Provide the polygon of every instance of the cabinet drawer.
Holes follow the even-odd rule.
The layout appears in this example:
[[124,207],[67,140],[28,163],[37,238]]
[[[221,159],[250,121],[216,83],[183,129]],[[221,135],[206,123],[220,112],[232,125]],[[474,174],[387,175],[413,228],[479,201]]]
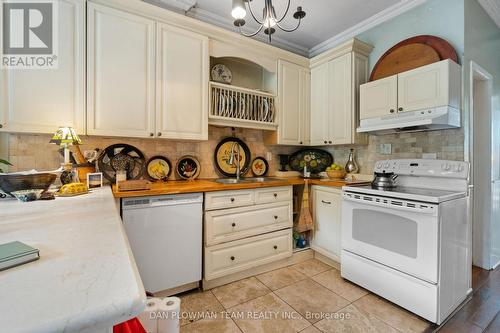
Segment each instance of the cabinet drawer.
[[236,191],[231,191],[211,192],[205,194],[205,210],[210,210],[239,207],[253,205],[254,203],[254,190],[238,190]]
[[205,279],[210,280],[272,262],[292,256],[292,230],[288,229],[267,234],[227,243],[217,245],[205,248]]
[[260,204],[276,202],[291,201],[292,199],[292,186],[285,187],[270,188],[258,189],[255,190],[255,203]]
[[265,233],[290,227],[293,225],[291,202],[282,202],[263,205],[222,210],[212,211],[205,213],[205,237],[206,245],[213,245]]

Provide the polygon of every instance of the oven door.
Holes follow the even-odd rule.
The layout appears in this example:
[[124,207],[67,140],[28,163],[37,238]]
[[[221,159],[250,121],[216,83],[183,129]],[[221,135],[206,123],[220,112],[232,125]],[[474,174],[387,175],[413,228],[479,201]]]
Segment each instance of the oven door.
[[439,221],[438,205],[413,201],[344,192],[342,206],[342,248],[347,251],[372,260],[392,268],[432,283],[437,283],[438,277],[438,255]]

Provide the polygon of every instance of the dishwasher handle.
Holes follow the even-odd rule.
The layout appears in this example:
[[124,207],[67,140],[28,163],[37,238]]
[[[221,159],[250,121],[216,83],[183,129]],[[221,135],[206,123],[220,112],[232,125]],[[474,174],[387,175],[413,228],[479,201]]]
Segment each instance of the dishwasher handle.
[[161,196],[143,197],[139,199],[130,198],[124,199],[122,206],[123,210],[134,209],[146,208],[151,207],[155,207],[174,206],[192,204],[203,204],[203,194],[195,193],[197,194],[190,194],[168,195]]

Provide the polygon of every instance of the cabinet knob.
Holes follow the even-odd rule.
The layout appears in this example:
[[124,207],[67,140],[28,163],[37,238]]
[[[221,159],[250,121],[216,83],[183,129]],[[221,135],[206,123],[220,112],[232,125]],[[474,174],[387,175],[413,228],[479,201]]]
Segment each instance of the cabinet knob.
[[158,132],[157,136],[160,137],[162,136],[162,133],[160,132]]
[[235,201],[235,198],[230,198],[230,201],[233,202]]
[[154,137],[154,133],[150,133],[150,137]]
[[278,216],[275,215],[274,218],[276,221],[278,218]]
[[327,144],[329,142],[325,141],[324,140],[324,144]]
[[278,247],[277,245],[274,245],[274,246],[275,251]]
[[2,126],[4,125],[0,124],[0,129],[4,127]]
[[403,109],[404,108],[400,107],[399,106],[398,111],[403,111]]
[[229,258],[233,261],[236,259],[234,258],[236,257],[232,256]]
[[278,196],[278,195],[279,194],[275,193],[273,194],[276,199]]
[[[303,142],[301,141],[299,142],[300,145],[303,145]],[[0,125],[1,126],[1,125]],[[1,128],[1,127],[0,127]]]
[[395,110],[394,109],[390,109],[390,113],[395,113]]
[[235,227],[236,225],[236,223],[232,223],[232,227]]
[[334,142],[330,141],[329,140],[329,144],[332,144]]

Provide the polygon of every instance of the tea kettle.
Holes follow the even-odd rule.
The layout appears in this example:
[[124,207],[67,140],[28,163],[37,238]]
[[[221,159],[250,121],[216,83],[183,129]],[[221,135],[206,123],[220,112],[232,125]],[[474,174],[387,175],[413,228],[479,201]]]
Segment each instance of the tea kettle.
[[372,188],[385,189],[393,188],[396,186],[395,181],[397,179],[398,175],[392,172],[387,173],[385,172],[379,173],[381,172],[375,172],[374,175],[374,179],[371,184]]

